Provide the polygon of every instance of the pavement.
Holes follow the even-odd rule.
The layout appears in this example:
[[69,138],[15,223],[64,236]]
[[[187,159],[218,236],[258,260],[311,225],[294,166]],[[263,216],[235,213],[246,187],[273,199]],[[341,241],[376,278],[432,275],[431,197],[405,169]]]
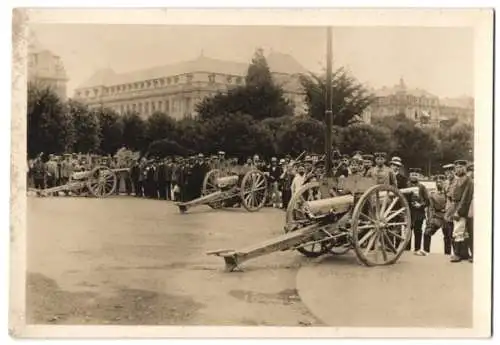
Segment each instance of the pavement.
[[[27,240],[27,323],[49,324],[184,325],[321,326],[397,326],[401,325],[462,327],[470,325],[472,317],[472,265],[468,263],[450,264],[444,256],[437,254],[426,257],[404,255],[396,265],[380,268],[367,268],[358,264],[351,253],[342,257],[306,258],[295,252],[280,252],[245,262],[243,272],[226,273],[222,258],[204,255],[209,250],[241,248],[282,234],[284,213],[275,209],[265,209],[251,214],[242,209],[214,210],[204,206],[192,209],[182,215],[171,202],[123,197],[113,197],[104,199],[63,197],[47,198],[28,197]],[[439,235],[435,235],[434,251],[440,251]]]

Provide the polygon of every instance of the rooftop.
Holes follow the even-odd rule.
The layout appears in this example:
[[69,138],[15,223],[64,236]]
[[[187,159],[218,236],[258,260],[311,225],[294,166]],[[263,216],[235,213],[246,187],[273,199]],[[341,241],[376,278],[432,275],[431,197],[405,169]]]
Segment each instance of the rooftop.
[[399,83],[391,87],[383,87],[374,91],[375,96],[380,97],[385,97],[399,93],[404,93],[405,95],[409,95],[420,98],[421,97],[437,98],[437,96],[430,93],[425,90],[417,88],[408,88],[404,81],[402,77]]
[[[207,57],[202,54],[197,58],[193,60],[166,65],[125,73],[117,73],[110,68],[97,71],[85,82],[77,88],[85,88],[97,86],[106,86],[126,84],[141,81],[196,72],[204,72],[244,76],[246,75],[249,63],[221,60]],[[276,73],[292,74],[307,73],[307,70],[302,66],[291,56],[287,54],[272,52],[266,58],[271,72]]]

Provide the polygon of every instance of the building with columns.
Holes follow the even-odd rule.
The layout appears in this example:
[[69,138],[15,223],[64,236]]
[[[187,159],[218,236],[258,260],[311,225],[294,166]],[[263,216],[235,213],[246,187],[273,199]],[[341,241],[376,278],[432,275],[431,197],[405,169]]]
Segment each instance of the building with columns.
[[67,97],[67,84],[68,78],[61,58],[50,51],[41,47],[39,43],[33,40],[28,47],[28,82],[29,82],[41,88],[50,88],[64,101]]
[[[196,116],[195,109],[196,105],[206,97],[213,96],[219,92],[225,92],[232,87],[243,85],[249,64],[210,58],[202,54],[197,58],[193,60],[126,73],[117,73],[111,69],[98,70],[91,78],[76,89],[74,97],[94,108],[103,106],[112,108],[121,114],[131,111],[136,112],[145,118],[157,111],[164,112],[177,120],[187,116]],[[277,84],[282,86],[286,97],[293,103],[298,114],[304,112],[304,93],[298,78],[300,74],[308,72],[294,58],[287,54],[271,53],[266,58],[274,80]]]

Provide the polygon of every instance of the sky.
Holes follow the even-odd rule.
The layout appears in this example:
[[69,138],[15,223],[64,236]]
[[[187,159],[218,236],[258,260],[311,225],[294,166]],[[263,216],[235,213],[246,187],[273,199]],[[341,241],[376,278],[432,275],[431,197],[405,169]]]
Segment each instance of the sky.
[[[326,29],[321,27],[205,26],[176,26],[69,24],[37,24],[32,26],[32,31],[40,45],[61,57],[69,77],[68,94],[72,95],[75,88],[90,78],[95,71],[102,68],[111,68],[118,73],[194,59],[202,52],[207,57],[244,62],[249,62],[257,47],[262,47],[266,53],[273,51],[290,54],[308,70],[319,73],[326,65]],[[333,52],[334,68],[342,66],[348,68],[358,80],[374,88],[396,85],[402,77],[408,87],[424,89],[440,97],[474,96],[474,33],[472,28],[428,27],[357,27],[333,27]]]

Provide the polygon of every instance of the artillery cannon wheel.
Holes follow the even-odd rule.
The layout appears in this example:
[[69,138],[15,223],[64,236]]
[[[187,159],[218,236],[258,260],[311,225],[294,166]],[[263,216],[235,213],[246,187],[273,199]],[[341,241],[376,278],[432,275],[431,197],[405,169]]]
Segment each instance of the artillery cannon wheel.
[[364,265],[371,266],[388,265],[396,262],[402,254],[411,238],[411,218],[410,209],[406,198],[396,187],[385,185],[377,185],[368,189],[360,198],[356,204],[352,216],[351,228],[352,234],[352,241],[358,258]]
[[[206,196],[207,195],[215,192],[219,190],[218,186],[217,185],[217,180],[221,175],[221,170],[217,169],[212,169],[207,174],[206,173],[203,181],[202,190],[202,196]],[[212,202],[207,205],[213,209],[217,209],[222,208],[223,204],[222,202]]]
[[260,210],[264,205],[266,201],[268,189],[266,176],[262,172],[258,170],[251,170],[246,173],[243,178],[241,183],[240,194],[242,204],[245,209],[250,212],[254,212]]
[[93,196],[98,197],[107,197],[113,194],[117,186],[117,177],[115,173],[110,168],[103,166],[98,166],[91,170],[86,180],[86,184],[88,189]]
[[[304,202],[322,199],[323,197],[320,190],[320,184],[317,180],[304,185],[292,196],[286,212],[286,223],[285,232],[287,232],[291,229],[300,229],[300,227],[293,226],[294,223],[299,223],[303,220],[307,220],[303,208]],[[319,243],[313,243],[296,248],[300,253],[307,257],[318,257],[331,251],[337,254],[344,254],[343,247],[339,247],[340,252],[334,249],[335,244],[334,241],[326,241]],[[288,225],[292,224],[292,226]]]

